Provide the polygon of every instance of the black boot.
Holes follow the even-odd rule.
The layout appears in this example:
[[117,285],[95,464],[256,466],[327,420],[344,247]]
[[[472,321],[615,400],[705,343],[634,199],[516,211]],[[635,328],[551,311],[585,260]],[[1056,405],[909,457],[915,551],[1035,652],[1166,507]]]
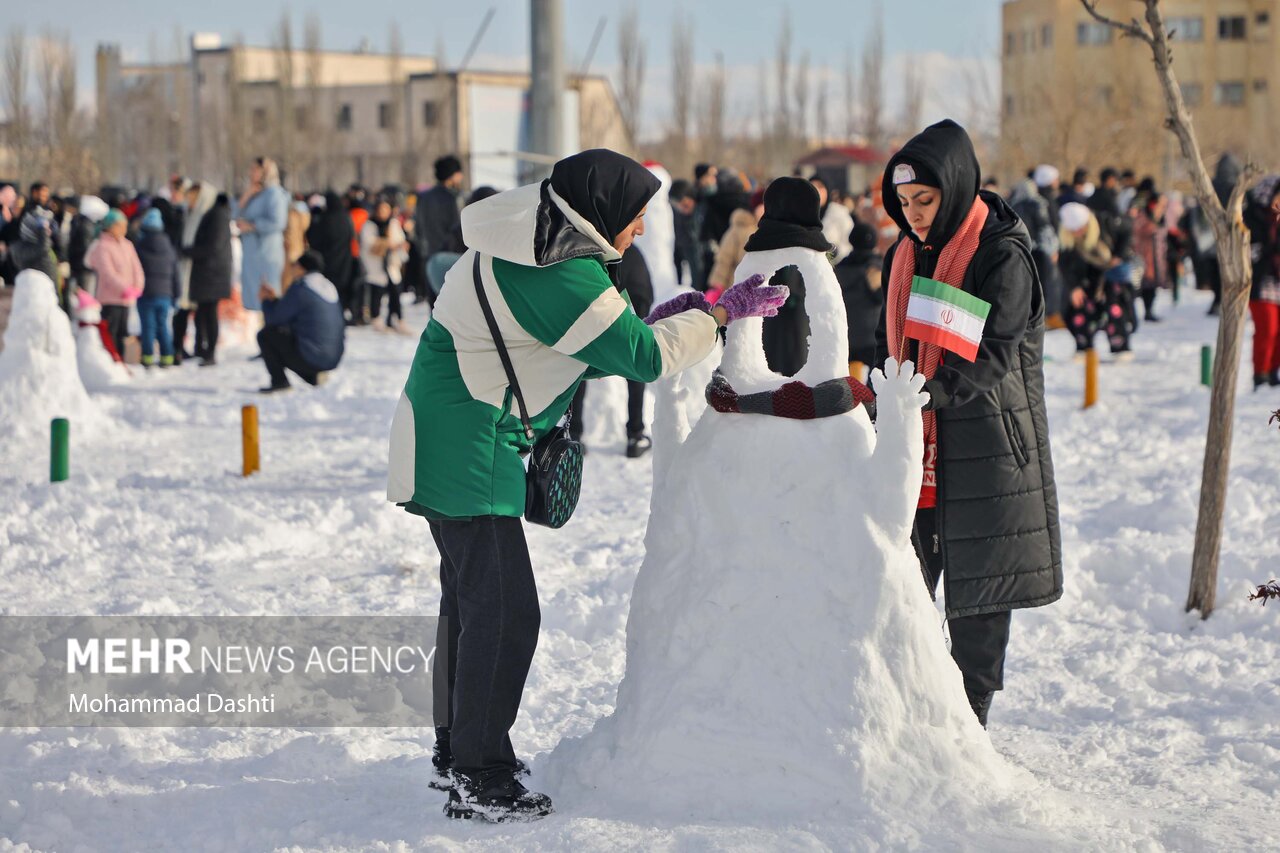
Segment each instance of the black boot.
[[978,692],[971,692],[966,687],[966,694],[972,709],[983,728],[987,728],[988,715],[994,694],[992,691]]
[[1273,371],[1268,375],[1267,384],[1272,387],[1280,386],[1280,369]]
[[1267,374],[1254,374],[1252,385],[1255,392],[1261,387],[1270,383]]
[[633,436],[629,436],[627,441],[626,456],[629,458],[639,458],[649,451],[652,447],[652,440],[646,435],[641,434]]
[[450,739],[450,727],[435,727],[436,740],[433,749],[432,763],[434,771],[428,786],[435,790],[448,791],[451,787],[450,771],[453,761]]
[[544,794],[529,791],[516,778],[516,774],[507,768],[475,774],[453,772],[453,786],[450,790],[449,799],[444,808],[444,813],[448,818],[463,819],[480,818],[491,822],[530,821],[545,817],[554,811],[551,799]]

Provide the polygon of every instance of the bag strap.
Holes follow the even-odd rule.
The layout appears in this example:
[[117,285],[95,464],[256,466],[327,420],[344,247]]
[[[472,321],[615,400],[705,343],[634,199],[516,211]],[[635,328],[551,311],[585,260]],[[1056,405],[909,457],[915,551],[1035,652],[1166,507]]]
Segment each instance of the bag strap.
[[478,299],[508,379],[509,384],[516,399],[526,438],[532,443],[535,436],[520,387],[510,358],[482,282],[481,271],[480,253],[475,251],[473,263],[473,278]]

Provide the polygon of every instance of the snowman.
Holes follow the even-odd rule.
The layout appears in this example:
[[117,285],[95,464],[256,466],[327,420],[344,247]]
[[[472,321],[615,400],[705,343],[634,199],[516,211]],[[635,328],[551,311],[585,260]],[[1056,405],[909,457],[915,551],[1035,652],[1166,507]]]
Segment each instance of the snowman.
[[733,323],[720,367],[706,393],[711,403],[656,476],[644,560],[634,585],[627,628],[626,667],[614,711],[583,738],[563,741],[548,761],[548,776],[564,802],[579,800],[595,811],[731,821],[785,820],[913,820],[931,808],[979,807],[1012,786],[1012,776],[973,717],[909,537],[922,479],[922,377],[891,360],[875,376],[877,424],[869,417],[867,389],[847,375],[847,328],[841,292],[822,242],[817,193],[805,180],[783,178],[769,186],[759,233],[734,277],[790,275],[803,281],[809,333],[806,362],[791,378],[770,371],[762,349],[762,319]]

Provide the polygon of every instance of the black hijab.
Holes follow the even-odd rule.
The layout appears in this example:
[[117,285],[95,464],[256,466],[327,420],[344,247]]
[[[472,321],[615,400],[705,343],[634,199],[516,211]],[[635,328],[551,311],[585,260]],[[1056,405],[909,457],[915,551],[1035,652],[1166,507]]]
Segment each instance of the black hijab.
[[907,142],[890,160],[885,169],[882,185],[883,208],[906,235],[919,242],[902,212],[893,178],[896,167],[900,164],[912,165],[917,174],[927,178],[919,182],[938,186],[941,191],[941,205],[928,234],[929,244],[940,249],[954,235],[972,207],[980,187],[980,167],[971,141],[964,129],[954,121],[947,119],[930,126]]
[[661,187],[659,179],[639,163],[619,153],[606,149],[592,149],[563,159],[555,164],[549,181],[551,189],[577,213],[593,226],[602,238],[611,243],[636,217]]

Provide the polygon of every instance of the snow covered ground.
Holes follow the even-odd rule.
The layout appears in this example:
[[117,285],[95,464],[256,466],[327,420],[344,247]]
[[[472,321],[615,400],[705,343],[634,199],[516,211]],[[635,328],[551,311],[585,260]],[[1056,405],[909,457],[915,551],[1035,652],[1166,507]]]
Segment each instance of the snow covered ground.
[[[1100,406],[1081,412],[1082,374],[1063,332],[1050,335],[1047,383],[1064,532],[1066,595],[1056,606],[1015,614],[1006,685],[993,707],[990,739],[1010,764],[1030,772],[1026,806],[994,809],[982,819],[809,821],[802,813],[787,821],[653,823],[586,798],[558,798],[556,815],[537,824],[493,827],[446,821],[439,810],[444,796],[425,787],[432,737],[430,729],[0,729],[0,850],[451,850],[467,842],[498,849],[732,849],[1265,850],[1280,846],[1274,811],[1280,788],[1280,609],[1246,601],[1250,587],[1280,573],[1280,433],[1266,424],[1280,391],[1249,392],[1242,375],[1218,610],[1207,623],[1184,613],[1208,393],[1198,383],[1199,347],[1214,337],[1200,294],[1136,336],[1134,363],[1103,366]],[[104,415],[91,429],[73,426],[72,480],[47,485],[47,447],[41,439],[0,440],[0,604],[6,613],[342,613],[435,610],[437,555],[424,522],[383,502],[386,431],[416,340],[357,329],[349,337],[348,358],[327,386],[260,401],[249,392],[267,379],[260,365],[233,350],[213,371],[190,367],[147,375],[95,396]],[[542,637],[513,739],[536,773],[562,738],[583,734],[612,707],[622,670],[627,600],[643,555],[651,465],[624,459],[617,390],[596,386],[583,500],[577,518],[564,531],[529,530],[543,609]],[[247,401],[262,409],[262,473],[239,478],[240,406]]]

